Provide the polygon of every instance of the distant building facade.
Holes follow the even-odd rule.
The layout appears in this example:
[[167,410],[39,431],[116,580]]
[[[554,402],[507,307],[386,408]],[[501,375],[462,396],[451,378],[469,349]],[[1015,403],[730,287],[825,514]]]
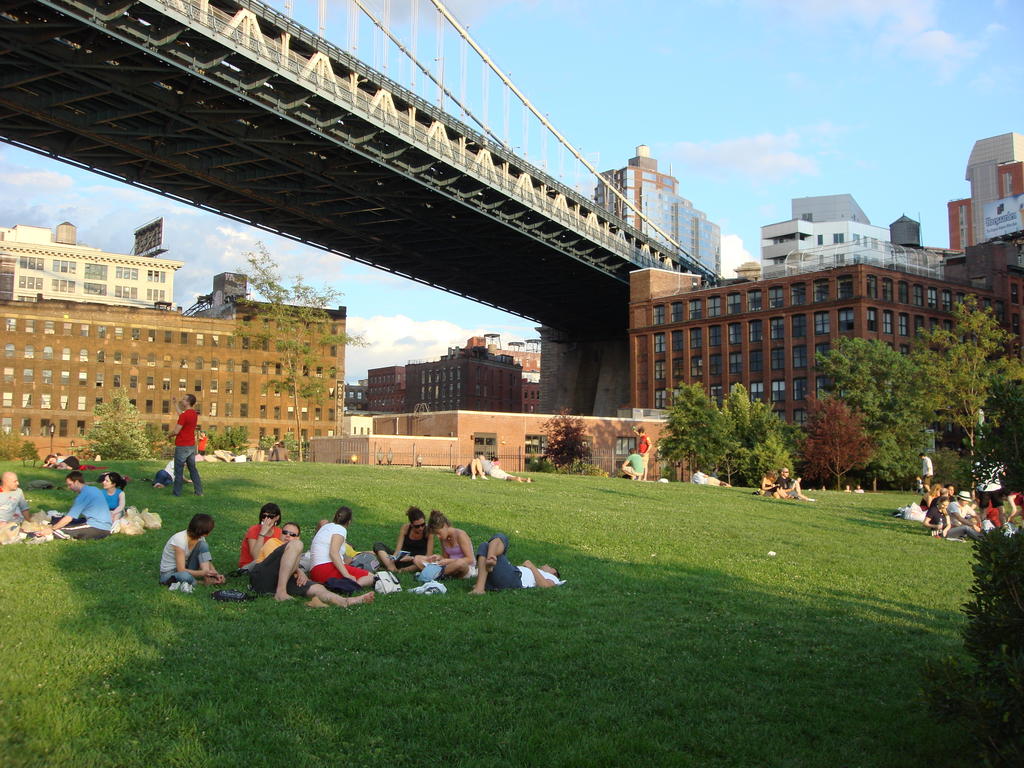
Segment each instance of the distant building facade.
[[21,225],[0,229],[0,300],[33,301],[42,298],[134,307],[152,307],[157,304],[169,304],[173,302],[174,277],[183,262],[157,256],[110,253],[78,243],[76,226],[65,221],[53,231],[47,228]]
[[406,381],[405,412],[412,412],[418,408],[433,411],[464,409],[468,410],[518,413],[522,411],[523,401],[522,389],[523,379],[522,367],[513,360],[512,356],[501,352],[489,352],[486,346],[469,346],[461,348],[451,348],[447,354],[435,361],[408,364],[405,368]]
[[[659,172],[657,160],[651,157],[649,147],[642,145],[637,147],[637,155],[629,160],[626,167],[603,172],[602,177],[612,186],[633,202],[642,213],[679,243],[690,256],[717,274],[721,274],[720,227],[707,219],[706,213],[695,208],[692,202],[677,194],[678,180],[672,175]],[[644,223],[636,213],[626,205],[603,184],[597,184],[594,197],[595,202],[657,240],[665,242],[663,237]]]
[[358,413],[369,411],[368,394],[368,379],[362,379],[354,383],[345,383],[344,405],[346,413]]
[[889,228],[874,226],[852,196],[848,194],[795,198],[791,202],[791,219],[761,227],[761,256],[763,265],[767,268],[784,262],[791,252],[809,250],[829,245],[863,244],[870,248],[886,242],[890,235]]
[[367,410],[379,413],[402,413],[405,409],[406,372],[404,366],[386,366],[368,370],[367,383]]
[[1024,135],[1013,132],[976,141],[969,157],[965,177],[971,187],[971,197],[950,201],[947,206],[950,248],[958,251],[985,241],[984,216],[985,205],[1001,199],[1024,194]]
[[763,280],[733,280],[716,287],[680,291],[676,275],[658,270],[635,271],[631,280],[630,326],[632,403],[635,408],[667,408],[673,389],[680,384],[699,383],[719,402],[733,384],[742,383],[753,399],[767,401],[788,422],[803,423],[811,400],[831,386],[815,369],[816,360],[842,337],[877,339],[904,353],[909,353],[915,333],[940,326],[951,329],[953,307],[968,294],[976,294],[1014,336],[1018,351],[1022,340],[1020,320],[1024,273],[1015,243],[996,243],[970,248],[966,254],[900,248],[887,243],[872,251],[849,244],[792,255],[787,263],[767,269]]
[[[175,404],[186,392],[196,396],[200,427],[210,431],[230,426],[245,427],[253,440],[265,435],[282,435],[295,430],[295,406],[290,395],[269,385],[279,374],[274,352],[241,333],[234,317],[191,316],[167,309],[134,308],[78,301],[44,300],[40,301],[0,301],[0,321],[3,333],[0,429],[31,437],[39,447],[75,452],[92,424],[95,405],[107,400],[115,389],[124,391],[136,406],[142,419],[166,431],[176,418]],[[308,375],[326,378],[327,397],[321,403],[300,398],[298,405],[301,437],[339,435],[344,367],[344,347],[325,348],[322,361]],[[336,328],[344,333],[345,313],[341,310],[330,312]],[[250,303],[244,311],[258,313],[258,304]]]

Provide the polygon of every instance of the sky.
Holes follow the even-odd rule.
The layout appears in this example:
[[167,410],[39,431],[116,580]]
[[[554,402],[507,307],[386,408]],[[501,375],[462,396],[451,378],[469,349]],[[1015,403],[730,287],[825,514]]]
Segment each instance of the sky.
[[[759,227],[789,218],[792,197],[851,193],[874,224],[885,226],[903,214],[921,221],[924,244],[947,247],[946,202],[970,195],[963,175],[975,140],[1024,128],[1024,0],[449,0],[448,5],[486,52],[551,122],[601,171],[624,166],[639,144],[648,144],[661,169],[679,178],[679,192],[721,227],[724,277],[743,261],[759,258]],[[436,358],[476,333],[499,332],[503,343],[538,337],[533,322],[275,236],[7,145],[0,145],[0,226],[77,224],[81,242],[115,252],[130,252],[134,227],[163,215],[167,256],[186,262],[175,278],[175,303],[188,307],[196,295],[210,292],[212,274],[240,269],[259,240],[271,251],[285,276],[300,275],[343,292],[351,332],[362,335],[367,345],[348,349],[346,379],[363,378],[368,368]],[[347,29],[349,1],[332,0],[327,7],[326,37],[344,49],[355,41],[361,58],[380,65],[384,53]],[[390,19],[399,32],[409,26],[411,0],[389,0]],[[315,0],[293,0],[294,17],[311,28],[318,27]],[[497,87],[475,84],[489,102],[490,125],[504,122]],[[418,0],[421,39],[433,28],[433,12],[424,0]],[[458,93],[458,51],[447,51],[448,83]],[[510,139],[538,153],[538,138]],[[594,185],[578,175],[566,178],[590,192]],[[386,0],[369,2],[383,13]]]

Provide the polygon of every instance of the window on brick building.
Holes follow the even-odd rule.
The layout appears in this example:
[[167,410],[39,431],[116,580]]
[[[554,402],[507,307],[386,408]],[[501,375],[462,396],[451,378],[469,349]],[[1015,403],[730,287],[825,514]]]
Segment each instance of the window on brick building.
[[665,360],[659,360],[654,362],[654,380],[665,380]]
[[829,312],[825,311],[821,312],[815,312],[814,314],[815,334],[821,335],[831,333]]
[[737,322],[728,324],[728,343],[731,345],[740,344],[742,340],[742,324]]
[[730,315],[742,312],[742,301],[741,294],[737,293],[730,293],[727,297],[727,311]]
[[924,287],[918,283],[913,286],[913,302],[914,306],[924,306]]
[[893,298],[893,281],[889,278],[883,278],[882,283],[882,297],[883,301],[892,302]]
[[877,331],[878,322],[877,317],[877,308],[867,308],[867,331]]
[[943,289],[942,294],[942,309],[947,312],[952,310],[952,292],[948,289]]
[[750,399],[753,401],[764,401],[764,385],[762,381],[750,382]]
[[777,347],[770,350],[770,364],[771,370],[783,370],[785,367],[785,349],[782,347]]
[[668,394],[666,388],[659,388],[655,390],[654,407],[658,409],[663,409],[667,407],[668,403]]
[[877,277],[873,275],[868,275],[866,281],[866,294],[868,298],[877,299],[878,297],[878,281]]
[[729,374],[742,374],[743,370],[742,356],[742,352],[731,352],[729,355]]
[[795,369],[806,368],[808,360],[807,355],[807,345],[795,345],[792,349],[792,354],[793,368]]
[[703,336],[701,328],[691,328],[689,334],[689,347],[691,350],[700,349],[702,345],[702,338]]
[[762,298],[762,290],[756,289],[747,292],[747,303],[748,311],[760,311],[763,309]]
[[773,309],[782,308],[784,305],[784,290],[782,286],[774,286],[768,289],[768,305],[769,309]]
[[684,350],[684,338],[682,330],[671,331],[671,349],[675,352]]
[[690,363],[690,375],[694,378],[700,378],[703,374],[703,361],[701,356],[697,355],[695,356],[691,356]]
[[884,310],[883,315],[882,330],[883,334],[887,334],[891,335],[893,332],[893,312],[890,310]]
[[709,318],[713,317],[717,317],[721,315],[721,297],[717,296],[713,296],[707,298],[707,315]]
[[653,324],[658,325],[665,323],[665,305],[656,305],[653,309]]
[[719,353],[709,355],[709,375],[716,376],[721,375],[722,371],[722,355]]
[[[653,337],[654,353],[663,353],[666,351],[665,340],[665,332],[654,333]],[[242,372],[246,372],[245,367]]]
[[802,283],[794,283],[790,288],[791,304],[797,306],[806,304],[807,298],[807,293],[806,284]]
[[905,313],[900,313],[898,317],[898,330],[900,336],[909,336],[909,315]]
[[793,401],[802,401],[806,399],[807,389],[807,381],[806,377],[798,377],[793,379]]
[[700,299],[691,299],[689,302],[689,320],[702,319],[702,303]]
[[751,372],[760,372],[763,368],[763,351],[759,349],[749,351],[749,368]]
[[837,314],[838,328],[839,332],[849,332],[854,330],[855,322],[853,309],[844,308],[839,310]]
[[785,319],[781,317],[776,317],[769,320],[770,330],[770,340],[779,340],[785,338]]
[[854,297],[854,281],[852,277],[848,276],[844,276],[837,279],[837,297],[840,299],[848,299]]
[[814,296],[814,301],[817,302],[827,301],[829,298],[829,280],[825,279],[820,279],[813,282]]
[[763,339],[763,322],[760,320],[752,320],[748,322],[748,341],[752,343],[760,343]]
[[721,326],[715,326],[708,327],[708,345],[711,347],[717,347],[721,346]]
[[682,302],[673,302],[671,305],[671,322],[681,322],[683,319],[683,306]]

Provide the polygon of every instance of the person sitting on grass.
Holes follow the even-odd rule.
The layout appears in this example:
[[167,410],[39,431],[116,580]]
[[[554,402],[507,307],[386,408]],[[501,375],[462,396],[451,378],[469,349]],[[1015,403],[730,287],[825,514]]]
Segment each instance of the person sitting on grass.
[[[413,506],[408,508],[406,515],[409,521],[403,524],[398,535],[395,549],[388,548],[383,542],[378,542],[373,545],[373,552],[385,569],[394,572],[405,572],[418,570],[415,561],[416,556],[426,557],[433,554],[434,539],[427,531],[425,516],[421,509]],[[396,553],[401,556],[395,557]]]
[[104,492],[95,487],[86,485],[81,472],[76,470],[68,473],[66,480],[67,488],[78,495],[67,514],[53,520],[52,534],[57,538],[92,539],[100,539],[109,537],[113,522],[111,514]]
[[347,529],[352,517],[352,510],[346,506],[338,507],[332,522],[322,525],[314,536],[310,546],[310,577],[315,581],[322,584],[331,579],[350,579],[360,586],[373,586],[374,575],[366,570],[347,565],[344,560]]
[[281,540],[281,530],[279,526],[281,518],[281,511],[277,504],[271,502],[263,505],[259,515],[259,523],[251,526],[247,529],[241,544],[238,565],[239,569],[245,569],[254,562],[266,542],[274,539]]
[[159,581],[163,585],[168,585],[170,590],[191,593],[197,580],[201,579],[205,585],[218,585],[224,583],[224,577],[215,568],[206,538],[214,528],[214,518],[207,514],[201,513],[193,516],[186,529],[171,536],[165,545],[161,556]]
[[640,480],[643,473],[643,459],[638,453],[634,452],[627,456],[621,467],[624,476],[632,480]]
[[471,567],[474,563],[472,541],[464,530],[453,527],[445,515],[437,510],[432,510],[428,523],[428,533],[437,537],[444,553],[443,557],[436,554],[425,556],[418,556],[414,558],[416,570],[422,570],[425,565],[433,563],[443,566],[440,578],[456,579],[469,576]]
[[717,478],[697,470],[691,476],[691,482],[695,484],[724,487],[732,487],[727,483]]
[[249,571],[250,587],[258,593],[272,595],[278,601],[286,601],[296,597],[311,597],[308,607],[324,607],[331,605],[349,607],[373,602],[376,594],[372,590],[357,597],[347,598],[331,592],[324,585],[311,580],[298,564],[303,552],[303,544],[300,537],[301,529],[297,523],[289,522],[282,526],[281,533],[284,544],[276,548],[261,562],[255,564]]
[[494,591],[508,589],[547,588],[564,584],[557,569],[549,565],[543,565],[538,568],[529,560],[524,561],[522,566],[513,566],[507,557],[509,544],[506,534],[497,533],[486,542],[481,544],[476,551],[477,565],[476,582],[471,594],[482,594],[486,591]]
[[126,500],[125,489],[127,482],[125,478],[116,472],[109,472],[101,475],[101,483],[105,499],[110,510],[112,522],[116,522],[123,514],[126,507]]
[[489,467],[486,474],[495,479],[528,483],[533,482],[531,478],[521,477],[512,475],[503,470],[499,465],[499,459],[493,455],[489,459]]
[[804,495],[801,490],[801,478],[791,478],[790,471],[786,468],[779,469],[778,488],[774,495],[775,498],[786,499],[793,499],[812,502],[816,500]]
[[776,474],[772,471],[768,471],[763,476],[761,480],[758,495],[774,497],[779,488]]
[[30,507],[20,487],[19,479],[16,473],[12,471],[5,471],[0,478],[0,523],[24,523]]

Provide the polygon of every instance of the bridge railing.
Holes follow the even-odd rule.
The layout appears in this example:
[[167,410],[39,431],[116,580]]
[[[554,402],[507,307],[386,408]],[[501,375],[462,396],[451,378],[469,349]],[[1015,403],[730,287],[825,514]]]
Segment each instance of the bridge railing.
[[[411,114],[382,108],[377,94],[369,94],[351,80],[348,88],[340,85],[343,81],[328,64],[329,74],[311,60],[291,50],[285,51],[281,43],[263,34],[255,15],[247,23],[245,17],[231,16],[203,0],[151,0],[146,4],[162,6],[165,10],[184,15],[192,25],[200,25],[237,48],[243,48],[260,63],[283,74],[321,97],[347,107],[364,119],[457,166],[459,171],[486,183],[512,199],[579,233],[636,266],[673,269],[678,266],[669,256],[661,257],[631,244],[627,232],[634,239],[646,237],[624,222],[611,221],[606,212],[571,189],[456,120],[329,43],[316,39],[316,48],[327,48],[336,60],[388,92],[398,96],[423,114],[441,122],[445,128],[443,140],[431,135],[431,130]],[[540,189],[529,183],[530,192],[525,195],[520,179],[489,161],[477,162],[478,154],[466,151],[466,138],[538,182]],[[277,25],[300,33],[308,45],[313,38],[311,32],[261,3],[246,3],[257,7]],[[563,208],[548,196],[547,189],[567,202]],[[447,137],[447,128],[459,131],[461,138],[453,141]],[[316,126],[321,133],[330,134],[329,126]],[[570,200],[576,211],[567,207]]]

